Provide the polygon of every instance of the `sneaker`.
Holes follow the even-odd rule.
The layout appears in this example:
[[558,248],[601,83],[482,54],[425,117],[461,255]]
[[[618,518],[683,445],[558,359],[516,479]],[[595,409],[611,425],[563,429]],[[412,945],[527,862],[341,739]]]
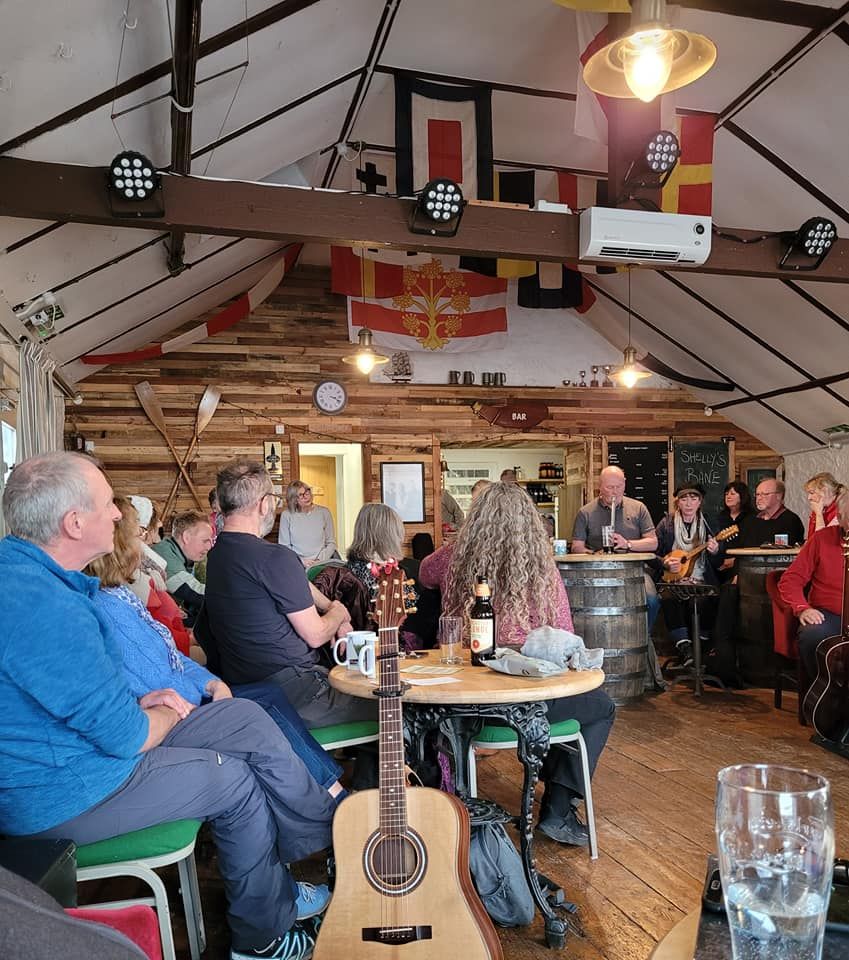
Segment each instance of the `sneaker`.
[[539,822],[538,829],[544,834],[555,841],[569,845],[580,846],[587,846],[589,842],[589,834],[587,826],[580,821],[574,807],[564,816],[550,812]]
[[319,885],[303,882],[297,882],[298,894],[296,901],[297,915],[297,920],[305,920],[323,913],[327,909],[331,896],[328,886],[324,884]]
[[298,920],[286,934],[273,940],[268,946],[258,949],[237,950],[231,948],[230,955],[230,960],[309,960],[314,951],[320,919],[314,918],[302,921]]
[[676,651],[682,665],[685,667],[692,665],[693,661],[692,652],[692,643],[688,638],[684,638],[676,642]]

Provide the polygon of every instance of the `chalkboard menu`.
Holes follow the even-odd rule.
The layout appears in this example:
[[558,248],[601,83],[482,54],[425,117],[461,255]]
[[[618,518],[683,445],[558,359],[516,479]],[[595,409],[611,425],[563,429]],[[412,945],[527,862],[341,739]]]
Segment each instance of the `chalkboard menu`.
[[731,469],[729,445],[727,441],[675,441],[673,447],[673,489],[684,483],[692,483],[701,485],[707,494],[702,510],[713,533],[717,531],[717,517],[724,504],[724,489],[731,478]]
[[655,524],[668,512],[668,441],[609,441],[607,445],[608,464],[620,467],[626,475],[626,495],[644,503],[648,509]]

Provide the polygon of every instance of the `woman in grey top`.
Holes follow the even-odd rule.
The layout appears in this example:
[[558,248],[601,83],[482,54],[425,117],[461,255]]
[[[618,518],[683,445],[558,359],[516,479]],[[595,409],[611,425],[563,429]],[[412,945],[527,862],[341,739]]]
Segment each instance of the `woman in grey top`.
[[294,551],[300,558],[305,568],[339,556],[336,542],[332,515],[327,508],[314,503],[311,488],[299,479],[289,484],[286,494],[287,508],[281,513],[278,537],[278,542]]

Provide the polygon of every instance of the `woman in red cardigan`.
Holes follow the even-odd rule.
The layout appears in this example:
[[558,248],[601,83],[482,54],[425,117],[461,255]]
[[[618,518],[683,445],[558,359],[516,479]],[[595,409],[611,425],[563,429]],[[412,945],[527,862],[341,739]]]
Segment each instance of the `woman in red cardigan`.
[[778,588],[781,598],[799,620],[799,645],[800,655],[810,678],[816,677],[816,648],[823,639],[840,634],[844,577],[844,560],[842,548],[842,531],[849,529],[849,492],[845,491],[836,500],[836,515],[840,525],[825,526],[806,541],[801,551],[779,581]]

